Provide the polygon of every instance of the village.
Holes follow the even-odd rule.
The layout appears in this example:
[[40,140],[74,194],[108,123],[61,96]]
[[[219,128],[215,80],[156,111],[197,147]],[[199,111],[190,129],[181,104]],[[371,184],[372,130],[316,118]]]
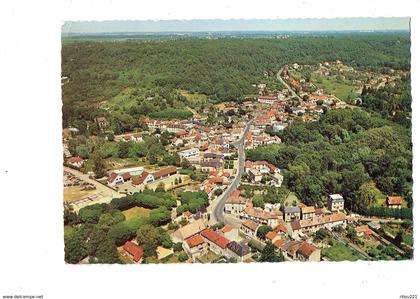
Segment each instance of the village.
[[[287,65],[278,72],[277,79],[284,87],[276,91],[266,83],[255,83],[259,93],[255,98],[237,102],[226,102],[216,105],[216,115],[224,115],[226,120],[210,124],[208,120],[210,112],[206,109],[200,114],[195,111],[191,119],[173,119],[167,120],[147,118],[142,119],[145,130],[112,136],[114,143],[140,144],[151,135],[158,138],[165,134],[169,141],[164,147],[166,152],[176,157],[177,165],[162,165],[147,163],[125,167],[123,162],[108,170],[105,176],[98,178],[93,171],[85,169],[86,160],[78,156],[73,156],[68,149],[68,136],[64,140],[65,165],[64,174],[65,205],[75,212],[94,204],[101,203],[109,204],[115,198],[122,198],[149,190],[171,192],[181,198],[181,193],[198,193],[207,195],[208,203],[191,210],[181,207],[183,203],[177,199],[177,205],[171,208],[171,221],[162,226],[169,234],[173,244],[182,244],[182,248],[176,249],[159,247],[158,257],[161,262],[170,262],[173,255],[180,256],[180,250],[187,255],[188,262],[248,262],[267,261],[262,258],[268,250],[280,260],[292,261],[351,260],[373,260],[380,255],[390,259],[404,255],[404,250],[389,241],[381,226],[404,225],[403,221],[360,216],[345,208],[346,194],[329,194],[325,199],[325,206],[307,206],[288,193],[285,200],[275,204],[265,202],[255,207],[245,187],[265,189],[270,188],[281,189],[283,184],[283,170],[264,160],[252,161],[245,158],[245,151],[262,146],[282,143],[279,133],[297,119],[306,122],[316,121],[327,109],[356,108],[363,85],[355,92],[354,97],[344,99],[329,93],[305,76],[305,69],[310,68],[322,77],[338,70],[352,72],[348,67],[337,61],[320,63],[318,67],[313,66]],[[144,248],[133,239],[120,246],[119,251],[128,263],[143,263]],[[400,195],[390,194],[384,202],[387,209],[399,209],[405,202]],[[106,117],[96,117],[95,122],[103,131],[110,125]],[[400,74],[396,74],[366,81],[375,86]],[[78,134],[74,128],[67,128],[67,134]],[[340,251],[343,257],[337,257],[336,251]]]

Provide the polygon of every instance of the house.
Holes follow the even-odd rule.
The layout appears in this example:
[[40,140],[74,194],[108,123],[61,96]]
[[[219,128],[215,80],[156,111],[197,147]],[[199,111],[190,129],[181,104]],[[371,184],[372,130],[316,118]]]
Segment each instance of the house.
[[154,173],[153,174],[154,179],[155,181],[163,178],[168,177],[177,173],[177,168],[174,166],[168,166],[170,167],[163,168],[158,171]]
[[199,158],[199,152],[200,152],[198,148],[189,148],[191,149],[186,149],[179,152],[178,153],[181,159],[185,159],[189,160],[191,159],[195,159]]
[[127,241],[123,246],[123,252],[127,254],[137,263],[141,263],[144,253],[144,251],[142,247],[130,241]]
[[292,259],[296,259],[297,257],[297,252],[300,247],[302,242],[298,241],[287,241],[281,245],[280,249],[284,256]]
[[296,239],[297,239],[305,234],[315,233],[317,231],[321,228],[325,228],[331,231],[335,227],[339,227],[346,228],[347,224],[347,216],[342,213],[335,213],[327,215],[317,216],[311,219],[300,220],[296,220],[291,223],[291,236]]
[[388,208],[401,208],[402,201],[402,197],[400,196],[387,196],[386,200],[386,204]]
[[108,186],[113,187],[114,187],[117,185],[122,184],[127,181],[131,179],[131,177],[130,173],[122,173],[118,174],[114,172],[112,172],[108,178],[107,181]]
[[301,220],[310,219],[314,218],[315,214],[315,208],[312,206],[306,207],[308,206],[303,206],[305,207],[301,207]]
[[156,181],[160,179],[168,177],[177,173],[177,168],[174,166],[168,166],[170,167],[163,168],[153,173],[148,173],[150,172],[145,171],[137,178],[133,180],[132,179],[132,184],[135,186],[143,184],[146,185],[149,183]]
[[227,256],[231,258],[233,258],[237,261],[241,262],[250,257],[251,253],[249,246],[247,244],[239,243],[235,241],[231,241],[227,246]]
[[273,231],[269,231],[271,232],[268,232],[265,236],[266,239],[272,243],[274,243],[276,241],[281,239],[281,235]]
[[82,158],[78,156],[74,157],[72,157],[67,160],[67,163],[73,166],[74,167],[79,168],[83,166],[83,162],[84,162]]
[[236,216],[240,215],[246,207],[247,200],[244,198],[232,192],[232,193],[226,201],[224,210],[226,214],[232,214]]
[[274,211],[268,212],[263,210],[259,208],[255,208],[251,206],[247,206],[243,211],[243,215],[242,213],[241,218],[249,219],[263,225],[268,225],[272,227],[273,228],[277,226],[282,220],[283,215],[281,211]]
[[98,126],[102,129],[104,129],[108,124],[108,123],[105,117],[95,117],[94,120],[95,123],[99,125]]
[[277,96],[259,96],[257,99],[258,102],[261,103],[268,104],[272,105],[273,104],[278,100]]
[[256,236],[256,232],[259,226],[259,224],[251,220],[247,220],[243,222],[240,228],[240,232],[241,231],[246,235],[251,237],[255,237]]
[[193,236],[197,235],[201,232],[207,228],[202,219],[198,219],[200,220],[195,221],[180,228],[171,234],[171,236],[172,240],[176,243],[178,242],[182,242],[187,239]]
[[284,219],[286,222],[290,222],[296,220],[300,220],[300,216],[301,212],[299,207],[285,207],[284,210]]
[[310,244],[305,241],[300,244],[300,245],[296,252],[296,258],[301,261],[308,261],[319,262],[320,260],[321,254],[321,250],[312,244]]
[[143,184],[147,184],[154,181],[154,177],[153,174],[146,171],[143,171],[141,175],[138,177],[132,180],[132,185],[135,186]]
[[208,249],[207,243],[206,243],[201,235],[196,235],[189,238],[184,241],[182,246],[186,253],[192,257],[193,261],[198,257],[202,255],[207,252],[207,247]]
[[203,237],[205,242],[208,243],[209,249],[211,251],[217,254],[222,256],[226,255],[226,250],[227,246],[230,242],[228,239],[220,235],[213,230],[209,228],[208,228],[201,232],[201,236]]
[[369,227],[368,225],[361,225],[357,227],[356,226],[355,230],[358,237],[364,237],[369,238],[373,233],[373,232]]
[[339,194],[330,194],[328,198],[328,209],[332,212],[344,211],[344,198]]
[[118,135],[114,136],[114,141],[118,142],[121,141],[126,142],[130,141],[139,142],[143,141],[142,134],[140,133],[130,133],[126,134]]
[[288,230],[285,224],[284,223],[280,223],[279,225],[275,227],[273,231],[277,233],[278,234],[282,235],[286,235],[288,234]]

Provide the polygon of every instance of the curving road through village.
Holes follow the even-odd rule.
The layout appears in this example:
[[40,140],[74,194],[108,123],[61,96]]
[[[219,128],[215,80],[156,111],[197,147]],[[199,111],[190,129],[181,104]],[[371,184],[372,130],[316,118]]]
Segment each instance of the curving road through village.
[[217,198],[213,201],[211,207],[210,205],[211,211],[211,217],[214,222],[225,223],[224,213],[224,209],[225,203],[231,192],[235,190],[239,187],[242,175],[244,171],[245,157],[244,145],[245,135],[249,130],[252,120],[247,123],[241,138],[236,142],[231,144],[238,148],[238,170],[236,176],[232,182],[224,192],[224,193]]

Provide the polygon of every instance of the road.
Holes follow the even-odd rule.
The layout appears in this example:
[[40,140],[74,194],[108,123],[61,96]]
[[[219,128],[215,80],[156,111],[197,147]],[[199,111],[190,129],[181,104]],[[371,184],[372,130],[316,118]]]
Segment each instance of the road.
[[293,97],[296,97],[300,99],[300,101],[303,101],[303,99],[298,95],[296,93],[286,82],[282,79],[281,74],[283,70],[283,68],[281,68],[277,74],[277,78],[291,93]]
[[245,160],[244,141],[246,134],[249,130],[252,120],[247,123],[242,136],[236,143],[232,143],[238,150],[238,170],[236,175],[234,179],[224,192],[224,193],[217,198],[213,201],[211,207],[210,205],[211,211],[211,218],[212,222],[216,222],[225,223],[225,219],[223,214],[224,210],[224,206],[227,199],[232,191],[236,190],[239,186],[240,182],[244,169]]

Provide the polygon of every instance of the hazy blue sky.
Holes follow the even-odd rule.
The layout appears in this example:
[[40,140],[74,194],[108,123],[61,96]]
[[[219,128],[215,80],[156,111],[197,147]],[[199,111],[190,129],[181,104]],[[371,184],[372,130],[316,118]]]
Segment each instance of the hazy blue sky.
[[112,32],[156,32],[179,31],[189,31],[193,32],[206,31],[329,31],[352,30],[409,30],[409,18],[339,18],[335,19],[289,19],[267,20],[215,20],[163,21],[105,21],[99,22],[95,21],[67,22],[62,26],[62,33],[89,33]]

